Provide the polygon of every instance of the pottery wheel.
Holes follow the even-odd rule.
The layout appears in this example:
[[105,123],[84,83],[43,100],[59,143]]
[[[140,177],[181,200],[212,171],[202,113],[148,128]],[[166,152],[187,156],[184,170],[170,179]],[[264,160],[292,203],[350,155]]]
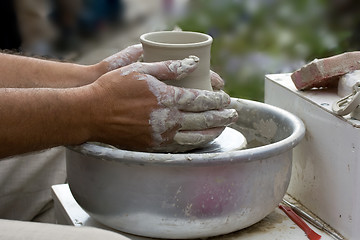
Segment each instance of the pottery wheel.
[[238,131],[232,128],[228,127],[226,127],[220,136],[219,136],[214,140],[203,147],[201,148],[189,151],[188,153],[208,153],[225,152],[239,150],[245,148],[247,144],[246,138]]

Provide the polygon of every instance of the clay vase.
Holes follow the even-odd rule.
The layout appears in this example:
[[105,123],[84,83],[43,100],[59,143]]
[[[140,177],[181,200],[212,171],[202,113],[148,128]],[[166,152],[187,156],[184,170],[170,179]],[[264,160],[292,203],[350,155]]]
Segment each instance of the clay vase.
[[143,48],[143,57],[145,62],[155,62],[167,60],[180,60],[193,55],[199,58],[199,64],[196,70],[183,79],[179,80],[175,80],[163,81],[167,84],[180,87],[208,90],[212,91],[210,76],[210,56],[212,40],[211,36],[202,33],[183,31],[162,31],[158,32],[152,32],[141,35],[140,38]]

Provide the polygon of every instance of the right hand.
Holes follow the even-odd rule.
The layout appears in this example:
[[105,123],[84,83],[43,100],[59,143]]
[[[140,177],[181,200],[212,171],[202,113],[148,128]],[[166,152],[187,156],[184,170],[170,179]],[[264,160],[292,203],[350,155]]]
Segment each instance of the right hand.
[[181,152],[196,148],[216,138],[226,126],[237,120],[237,112],[233,109],[224,109],[230,104],[230,98],[226,93],[192,89],[181,88],[167,85],[158,80],[169,80],[178,79],[195,70],[197,63],[188,60],[176,60],[153,63],[134,63],[109,72],[90,85],[92,97],[92,115],[91,119],[92,141],[98,141],[116,146],[122,149],[156,152]]

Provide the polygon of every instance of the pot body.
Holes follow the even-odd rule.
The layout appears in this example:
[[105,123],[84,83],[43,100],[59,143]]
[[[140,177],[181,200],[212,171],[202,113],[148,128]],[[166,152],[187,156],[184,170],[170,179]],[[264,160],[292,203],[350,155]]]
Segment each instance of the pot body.
[[152,32],[143,34],[140,38],[143,48],[143,58],[145,62],[155,62],[169,60],[180,60],[188,57],[192,55],[199,58],[199,62],[197,67],[194,72],[188,74],[185,78],[177,80],[170,80],[164,81],[166,84],[180,87],[200,89],[212,91],[210,76],[210,65],[212,37],[203,33],[184,31],[162,31],[158,32]]
[[171,239],[208,237],[232,232],[249,226],[259,221],[272,211],[281,201],[286,192],[290,180],[292,163],[292,148],[300,141],[304,134],[304,126],[299,119],[285,111],[260,103],[233,99],[231,106],[239,111],[240,115],[238,122],[234,127],[242,132],[251,141],[265,140],[269,143],[248,149],[230,152],[199,154],[164,154],[133,152],[88,143],[80,146],[67,149],[67,169],[69,185],[74,197],[81,207],[95,219],[102,223],[118,230],[142,236]]

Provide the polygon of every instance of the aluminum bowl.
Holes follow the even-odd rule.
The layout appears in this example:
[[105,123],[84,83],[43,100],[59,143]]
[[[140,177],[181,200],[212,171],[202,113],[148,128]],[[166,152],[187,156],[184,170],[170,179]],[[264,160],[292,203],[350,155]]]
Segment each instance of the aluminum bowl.
[[286,111],[266,104],[248,100],[232,99],[231,108],[235,108],[239,114],[239,119],[232,127],[246,136],[249,147],[243,150],[214,153],[163,154],[127,151],[91,143],[67,148],[67,169],[69,185],[74,198],[89,215],[100,222],[117,230],[142,236],[171,239],[208,237],[228,233],[245,228],[259,221],[275,209],[285,194],[290,180],[292,164],[292,150],[304,136],[305,130],[303,123],[295,116]]

